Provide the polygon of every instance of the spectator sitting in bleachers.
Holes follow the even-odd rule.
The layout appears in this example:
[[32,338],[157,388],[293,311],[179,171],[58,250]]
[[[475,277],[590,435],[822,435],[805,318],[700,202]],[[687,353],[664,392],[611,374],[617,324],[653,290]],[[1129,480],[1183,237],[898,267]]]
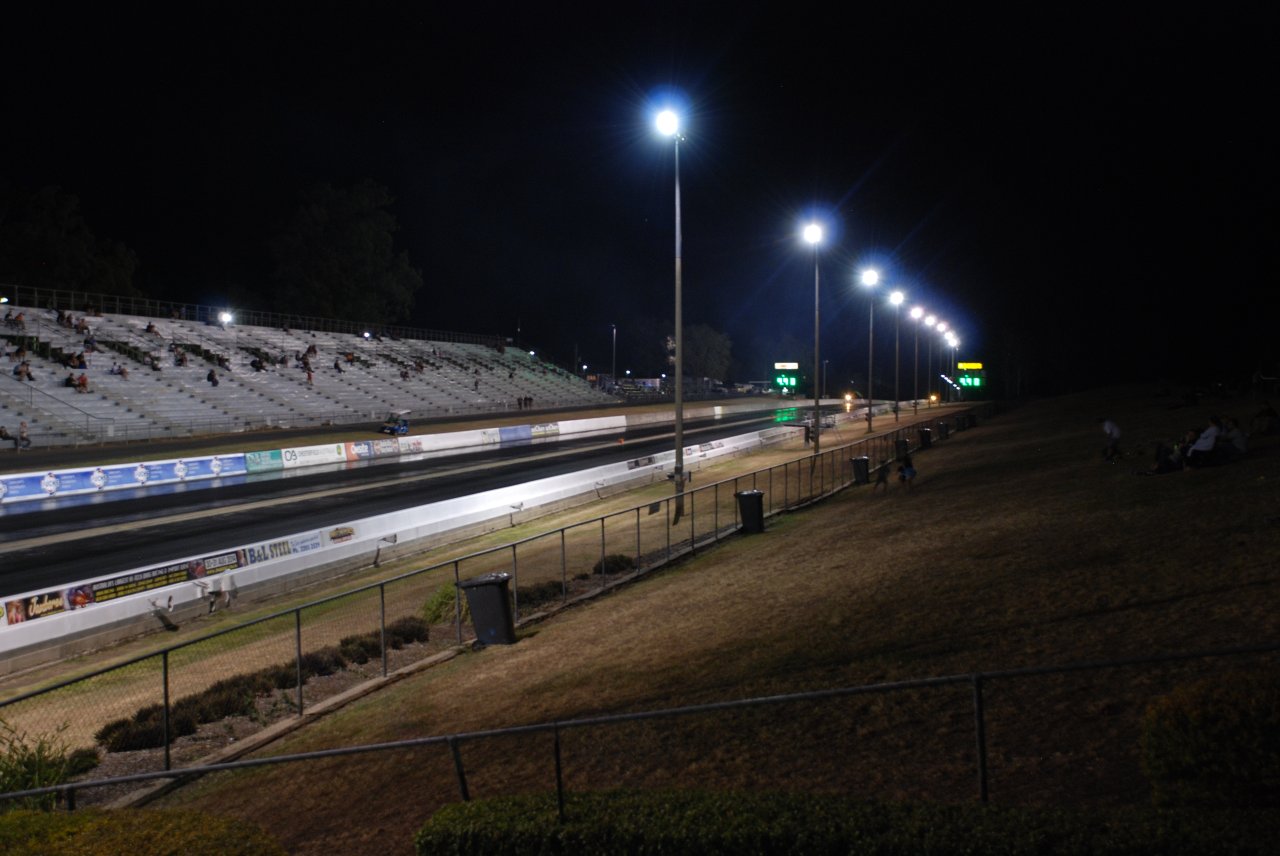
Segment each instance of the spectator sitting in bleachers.
[[77,382],[73,371],[69,373],[62,383],[65,388],[76,388]]
[[211,368],[206,377],[206,379],[212,386],[217,387],[219,384],[219,380],[215,370]]
[[88,393],[90,390],[87,375],[82,372],[76,379],[76,391],[79,393]]

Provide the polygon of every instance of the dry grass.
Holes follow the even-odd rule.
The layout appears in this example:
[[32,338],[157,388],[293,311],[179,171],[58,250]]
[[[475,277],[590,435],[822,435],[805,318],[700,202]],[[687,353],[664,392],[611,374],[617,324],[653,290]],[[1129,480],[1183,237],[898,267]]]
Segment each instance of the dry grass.
[[[524,631],[519,644],[464,656],[354,704],[279,743],[272,751],[288,752],[872,682],[1276,641],[1280,451],[1260,443],[1246,462],[1154,478],[1133,474],[1149,465],[1155,439],[1197,426],[1217,407],[1247,418],[1247,401],[1176,409],[1144,388],[1046,401],[1011,411],[918,455],[916,489],[877,494],[860,487],[803,512],[772,518],[763,535],[738,538],[624,590]],[[574,789],[661,785],[789,788],[893,798],[968,800],[974,796],[974,753],[969,689],[958,686],[564,733],[565,782]],[[1150,696],[1220,663],[991,682],[987,692],[992,801],[1023,804],[1140,802],[1147,796],[1136,760],[1137,719]],[[436,806],[458,797],[448,752],[433,748],[209,778],[166,799],[251,819],[271,829],[295,853],[410,853],[412,833]],[[524,737],[465,744],[463,751],[473,797],[553,787],[550,738]],[[1101,463],[1098,416],[1118,418],[1128,447],[1145,451],[1114,466]]]

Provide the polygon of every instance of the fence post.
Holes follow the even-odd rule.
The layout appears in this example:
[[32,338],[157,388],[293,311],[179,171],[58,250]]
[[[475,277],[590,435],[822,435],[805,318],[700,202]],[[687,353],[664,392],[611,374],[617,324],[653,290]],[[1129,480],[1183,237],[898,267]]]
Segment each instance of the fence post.
[[518,567],[517,546],[514,542],[511,546],[512,560],[512,587],[513,603],[514,621],[518,623],[520,619],[519,611],[518,576]]
[[719,538],[718,510],[719,508],[719,482],[716,482],[713,486],[713,540],[718,542]]
[[567,583],[567,562],[566,539],[566,530],[562,527],[560,531],[561,562],[562,578],[562,592],[563,602],[567,603],[568,596]]
[[462,645],[461,599],[460,588],[457,586],[460,581],[459,572],[459,564],[456,559],[453,564],[455,583],[455,620],[457,636],[457,644]]
[[386,614],[385,591],[385,583],[379,583],[380,601],[380,636],[382,660],[382,676],[386,677],[388,673],[388,661],[386,631]]
[[664,501],[664,527],[666,535],[666,561],[670,563],[671,557],[672,535],[671,531],[672,527],[671,512],[671,500],[668,499]]
[[641,519],[640,508],[636,507],[636,570],[639,570],[641,566],[642,554],[641,525]]
[[562,825],[565,821],[565,802],[562,771],[562,763],[560,739],[560,733],[558,723],[553,730],[554,738],[555,771],[559,821]]
[[696,523],[695,492],[691,491],[688,495],[690,526],[690,554],[696,554]]
[[460,753],[457,739],[450,737],[448,743],[454,763],[459,785],[461,796],[464,802],[469,801],[469,794],[464,770]]
[[605,524],[603,516],[600,520],[600,567],[601,587],[602,591],[606,586],[606,565],[605,561],[606,541]]
[[166,648],[162,653],[163,714],[164,767],[166,771],[171,769],[170,747],[171,743],[170,704],[169,681],[169,652]]
[[301,629],[301,607],[295,611],[295,642],[298,716],[301,717],[303,712],[303,679]]
[[975,730],[980,802],[984,804],[988,803],[987,763],[985,740],[985,727],[984,704],[982,688],[982,678],[981,674],[974,674],[973,679],[973,696],[975,723]]

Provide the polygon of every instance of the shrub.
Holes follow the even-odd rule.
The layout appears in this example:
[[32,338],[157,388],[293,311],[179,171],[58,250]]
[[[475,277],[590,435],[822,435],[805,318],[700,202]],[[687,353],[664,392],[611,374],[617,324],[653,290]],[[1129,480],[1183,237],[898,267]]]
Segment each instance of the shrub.
[[599,574],[603,573],[608,574],[617,573],[634,569],[636,565],[633,557],[621,554],[611,554],[605,556],[593,566],[593,574]]
[[[455,618],[455,607],[458,593],[456,588],[452,583],[440,587],[430,596],[422,608],[421,615],[424,621],[428,624],[452,623]],[[461,600],[462,620],[466,621],[469,617],[468,605],[465,596]]]
[[302,664],[301,668],[304,680],[313,676],[324,676],[332,674],[343,668],[347,664],[337,646],[328,646],[317,650],[303,654],[301,660]]
[[296,688],[298,682],[297,675],[296,663],[283,663],[262,670],[263,678],[269,682],[272,689],[287,689]]
[[38,853],[44,856],[112,856],[123,853],[180,853],[184,856],[285,856],[286,851],[260,827],[237,818],[223,817],[183,810],[130,810],[108,811],[89,809],[72,813],[58,812],[15,811],[0,817],[0,853]]
[[536,606],[545,603],[558,601],[563,597],[564,591],[562,584],[556,581],[548,581],[518,588],[518,594],[521,605]]
[[746,853],[809,856],[816,854],[995,854],[1035,856],[1042,854],[1174,854],[1189,856],[1269,852],[1278,811],[1130,810],[1033,810],[982,806],[863,802],[829,795],[781,793],[725,793],[689,791],[650,792],[576,793],[567,795],[564,824],[558,821],[555,794],[453,803],[438,810],[419,831],[415,839],[418,854],[467,853],[475,856],[565,853],[586,856],[626,853],[711,856],[735,856]]
[[[19,731],[5,720],[0,719],[0,792],[18,791],[60,784],[72,775],[71,765],[62,735],[67,725],[61,726],[51,734],[32,735]],[[16,803],[0,804],[0,811],[21,807],[34,808],[51,808],[54,801],[51,795],[21,801],[21,806]],[[6,852],[1,846],[0,852]]]
[[388,643],[391,647],[398,648],[405,644],[429,641],[429,623],[422,618],[414,616],[405,616],[390,623],[386,628]]
[[255,697],[259,694],[247,683],[219,682],[195,696],[182,699],[175,706],[175,710],[189,711],[198,718],[200,722],[214,722],[227,717],[247,714],[253,709]]
[[67,773],[69,777],[75,777],[88,772],[98,766],[101,760],[97,749],[90,747],[82,747],[71,752],[67,760]]
[[342,656],[349,662],[362,665],[372,659],[381,657],[381,643],[377,634],[366,633],[343,638],[339,644],[339,650]]
[[1143,768],[1152,786],[1156,806],[1275,806],[1280,803],[1280,678],[1273,674],[1264,675],[1235,673],[1184,685],[1149,705],[1142,722],[1141,743]]

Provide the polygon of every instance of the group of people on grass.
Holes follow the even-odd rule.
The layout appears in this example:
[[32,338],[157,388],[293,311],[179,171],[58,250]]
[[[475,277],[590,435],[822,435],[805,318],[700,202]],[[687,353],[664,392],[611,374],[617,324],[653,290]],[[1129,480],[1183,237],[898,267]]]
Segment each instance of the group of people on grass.
[[[1134,471],[1140,474],[1163,474],[1223,464],[1238,460],[1246,454],[1248,447],[1248,435],[1233,416],[1222,417],[1216,414],[1210,416],[1205,427],[1188,429],[1178,439],[1157,441],[1154,464],[1150,469]],[[1119,446],[1120,430],[1114,419],[1101,419],[1106,441],[1103,450],[1104,460],[1114,463],[1122,456]]]

